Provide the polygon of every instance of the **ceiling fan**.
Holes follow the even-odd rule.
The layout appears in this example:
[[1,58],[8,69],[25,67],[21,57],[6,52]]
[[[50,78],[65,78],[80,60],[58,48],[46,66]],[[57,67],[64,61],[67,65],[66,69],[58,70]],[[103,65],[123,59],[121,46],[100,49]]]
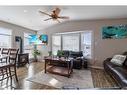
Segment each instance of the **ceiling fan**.
[[39,11],[41,14],[44,14],[50,17],[50,18],[45,19],[44,21],[46,21],[51,20],[51,19],[56,21],[60,23],[60,20],[58,19],[69,19],[69,17],[67,16],[59,16],[60,10],[61,12],[60,8],[56,8],[50,13],[52,14],[45,13],[47,12]]

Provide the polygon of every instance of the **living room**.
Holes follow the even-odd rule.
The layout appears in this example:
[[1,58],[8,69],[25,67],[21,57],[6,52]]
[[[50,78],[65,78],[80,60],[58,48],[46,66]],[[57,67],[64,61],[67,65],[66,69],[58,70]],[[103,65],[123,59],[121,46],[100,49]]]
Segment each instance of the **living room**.
[[[124,68],[121,71],[121,64],[126,64],[126,59],[124,55],[126,55],[126,40],[127,42],[126,36],[127,28],[126,24],[127,20],[127,7],[125,6],[54,6],[39,6],[0,6],[0,48],[1,58],[0,56],[2,66],[0,67],[1,73],[0,80],[1,84],[0,89],[55,89],[103,89],[126,89],[127,84],[126,71]],[[10,48],[14,49],[18,49],[17,60],[16,64],[15,62],[16,71],[13,77],[10,72],[10,64],[6,66],[3,66],[3,60],[6,57],[8,57],[7,63],[10,58],[11,50]],[[122,57],[118,56],[122,59],[123,63],[117,63],[112,65],[111,59],[109,60],[108,58],[115,58],[115,55],[122,55]],[[2,60],[2,53],[4,49],[8,49],[8,53]],[[116,28],[118,29],[116,34],[113,33]],[[116,68],[113,72],[111,67]],[[120,34],[121,31],[126,33],[124,34]],[[18,81],[14,78],[17,77]],[[113,32],[112,34],[109,32]],[[19,62],[22,60],[23,62]]]

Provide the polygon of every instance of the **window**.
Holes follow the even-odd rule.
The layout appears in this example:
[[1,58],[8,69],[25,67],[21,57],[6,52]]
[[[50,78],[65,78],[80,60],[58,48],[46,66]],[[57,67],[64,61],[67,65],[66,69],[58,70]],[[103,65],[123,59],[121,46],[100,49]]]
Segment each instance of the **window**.
[[32,52],[34,48],[34,45],[30,45],[29,41],[30,37],[29,35],[32,35],[29,33],[24,33],[24,53],[29,53],[29,57],[30,59],[33,58]]
[[83,55],[87,58],[91,59],[92,57],[91,48],[92,50],[92,31],[75,31],[77,32],[72,32],[60,33],[54,34],[52,37],[52,51],[54,55],[56,55],[58,50],[63,50],[78,51],[83,51]]
[[60,50],[61,50],[61,36],[59,35],[53,35],[52,38],[52,50],[54,55],[57,55],[57,51]]
[[81,50],[83,51],[83,55],[87,58],[91,58],[92,57],[91,54],[91,50],[92,36],[92,32],[83,32],[85,33],[81,33]]
[[12,35],[12,30],[0,27],[0,47],[3,48],[11,48],[11,41],[12,43],[11,39]]
[[66,34],[62,36],[63,46],[63,50],[68,50],[75,51],[79,51],[79,34]]

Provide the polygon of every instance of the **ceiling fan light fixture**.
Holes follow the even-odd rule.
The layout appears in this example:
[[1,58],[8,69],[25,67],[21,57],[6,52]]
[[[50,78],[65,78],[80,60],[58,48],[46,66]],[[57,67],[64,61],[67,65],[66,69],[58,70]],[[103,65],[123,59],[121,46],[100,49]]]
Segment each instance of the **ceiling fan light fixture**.
[[50,17],[50,18],[45,19],[44,21],[47,21],[51,19],[54,21],[54,20],[60,23],[59,19],[69,19],[69,17],[67,16],[59,16],[59,14],[61,10],[57,7],[57,8],[54,9],[51,13],[52,14],[45,13],[47,12],[39,11],[41,14],[44,14]]

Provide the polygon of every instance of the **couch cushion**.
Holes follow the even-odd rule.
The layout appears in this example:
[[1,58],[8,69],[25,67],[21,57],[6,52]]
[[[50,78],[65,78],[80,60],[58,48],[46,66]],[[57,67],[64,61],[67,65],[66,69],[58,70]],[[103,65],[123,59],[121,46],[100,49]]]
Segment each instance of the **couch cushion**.
[[69,57],[70,51],[66,50],[63,50],[63,56],[65,57]]
[[[126,68],[127,66],[127,57],[126,58],[126,59],[123,64]],[[127,54],[127,52],[124,52],[123,55],[127,56]]]
[[127,88],[127,80],[126,79],[121,81],[123,82],[121,83],[123,88],[125,88],[123,87]]
[[111,62],[110,61],[111,57],[110,59],[103,60],[105,61],[103,62],[105,71],[106,71],[114,77],[118,82],[121,86],[122,87],[127,87],[127,68],[124,66],[119,66],[115,64],[114,64]]
[[123,55],[127,55],[127,52],[124,52]]
[[127,87],[127,70],[123,68],[119,67],[115,67],[112,71],[112,73],[115,78],[119,83],[122,87]]
[[123,64],[123,67],[124,65],[127,69],[127,58],[126,58]]
[[126,79],[127,81],[127,70],[123,68],[119,67],[116,67],[112,69],[114,73],[114,75],[118,76],[116,78],[116,79],[119,78],[121,80],[125,80]]
[[117,67],[119,66],[115,64],[114,64],[111,62],[110,62],[106,64],[110,69]]
[[76,58],[77,57],[82,57],[83,55],[82,51],[77,52],[71,51],[70,53],[70,57]]

